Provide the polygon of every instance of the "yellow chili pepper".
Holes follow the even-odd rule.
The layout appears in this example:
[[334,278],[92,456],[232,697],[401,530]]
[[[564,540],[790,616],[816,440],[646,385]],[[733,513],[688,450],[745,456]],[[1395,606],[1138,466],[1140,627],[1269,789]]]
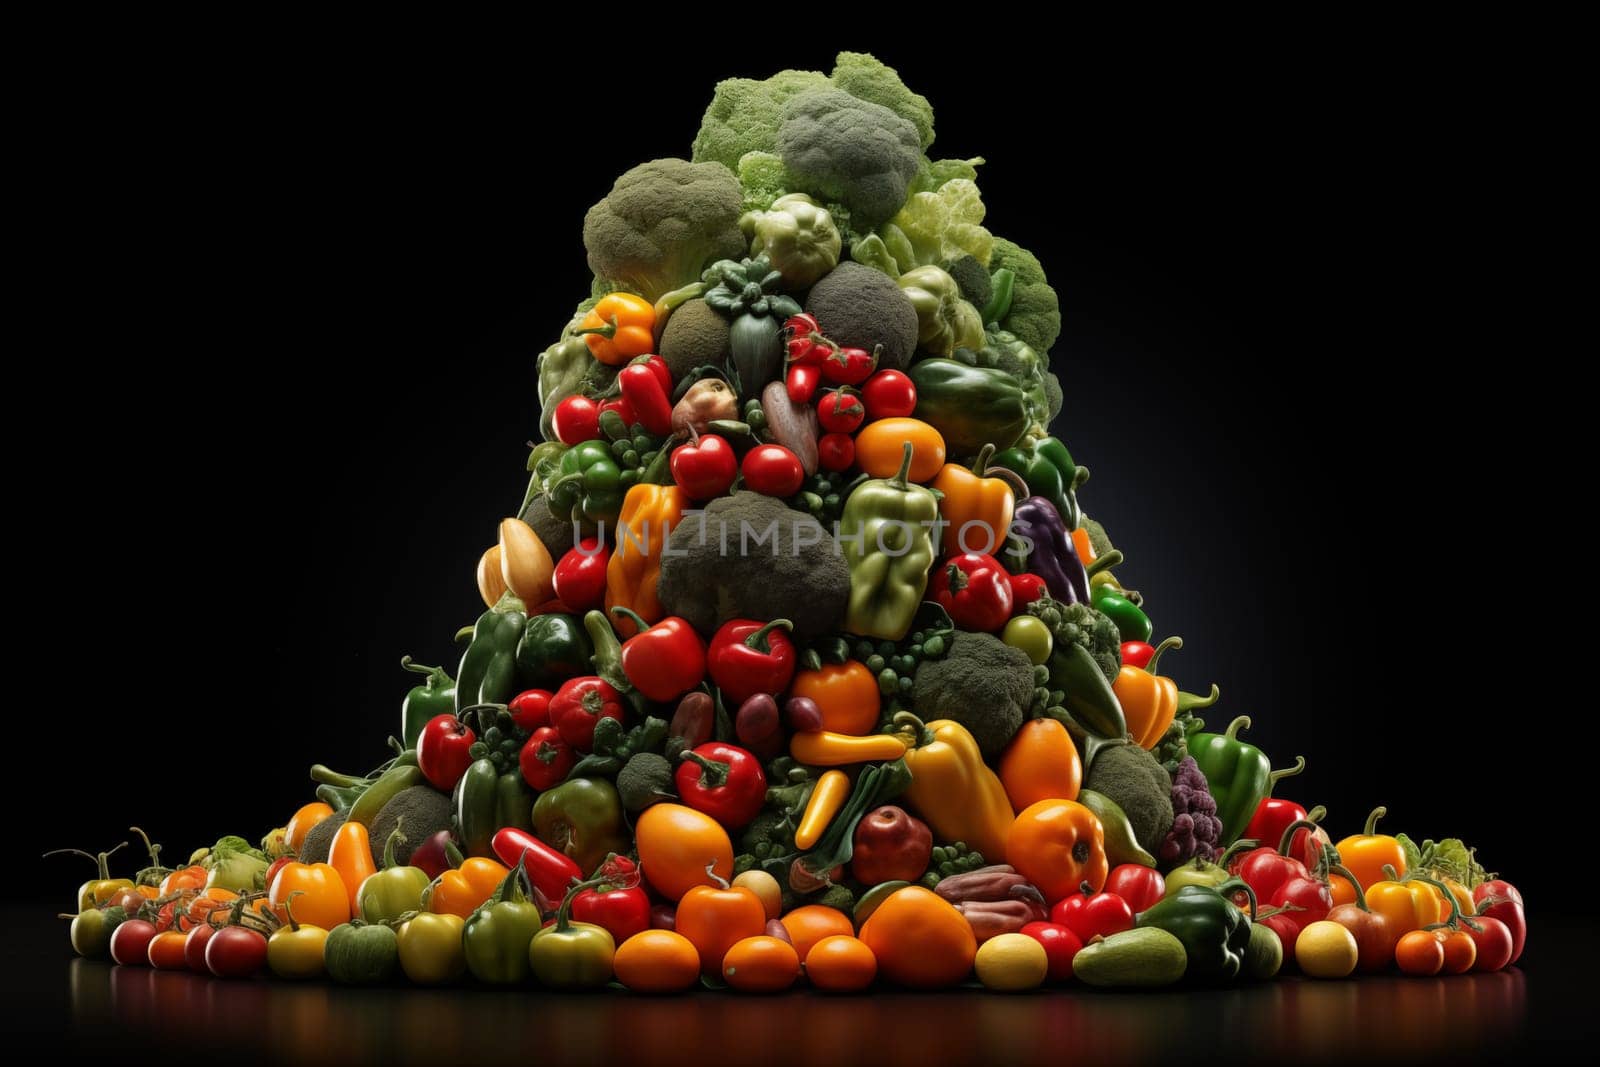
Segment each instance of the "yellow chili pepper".
[[1015,818],[1010,801],[1000,778],[985,764],[976,742],[966,727],[952,720],[937,720],[926,724],[909,712],[898,712],[893,721],[907,731],[912,741],[904,754],[913,779],[903,796],[943,842],[960,841],[979,852],[988,864],[1006,863],[1006,845]]
[[795,834],[795,845],[802,850],[810,849],[821,837],[850,794],[851,784],[846,773],[836,770],[829,770],[820,777],[813,790]]
[[906,754],[906,743],[895,734],[876,734],[861,736],[825,731],[795,733],[791,739],[790,754],[799,762],[816,766],[839,766],[863,762],[892,761]]
[[1156,675],[1157,662],[1164,651],[1184,647],[1181,638],[1174,636],[1166,639],[1159,645],[1144,668],[1123,665],[1113,685],[1113,690],[1124,711],[1129,734],[1141,748],[1150,749],[1159,743],[1174,719],[1178,704],[1178,687],[1172,678]]
[[[995,450],[993,444],[985,445],[970,469],[951,463],[945,464],[933,482],[933,488],[944,495],[939,505],[940,517],[945,523],[942,543],[945,554],[953,555],[965,552],[994,553],[1003,545],[1011,524],[1015,502],[1015,493],[1007,476],[1016,477],[1002,467],[989,468],[988,463]],[[991,469],[995,476],[985,476]]]
[[614,292],[605,296],[586,314],[574,336],[582,335],[591,352],[599,362],[612,366],[622,366],[636,356],[653,352],[655,343],[653,330],[656,316],[654,305],[640,296],[624,292]]
[[[605,603],[608,613],[615,607],[627,607],[649,623],[658,622],[665,614],[657,594],[662,556],[668,533],[680,521],[689,501],[685,493],[675,485],[667,486],[640,483],[629,489],[619,516],[614,550],[607,566]],[[637,629],[631,619],[617,615],[614,625],[623,638],[632,636]]]

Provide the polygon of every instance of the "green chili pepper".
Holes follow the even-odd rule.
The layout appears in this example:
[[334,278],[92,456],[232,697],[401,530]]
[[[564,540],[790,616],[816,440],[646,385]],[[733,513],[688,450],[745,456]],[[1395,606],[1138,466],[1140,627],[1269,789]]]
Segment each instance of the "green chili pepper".
[[540,794],[533,808],[534,831],[538,838],[571,858],[586,875],[596,869],[610,852],[626,853],[631,845],[623,823],[623,811],[619,794],[611,782],[602,778],[570,778],[564,782]]
[[554,690],[568,678],[589,673],[593,648],[581,619],[574,615],[559,613],[549,613],[528,618],[516,650],[517,679],[524,687]]
[[1012,471],[1023,478],[1031,494],[1050,500],[1070,531],[1082,524],[1075,491],[1088,479],[1088,469],[1078,467],[1064,443],[1054,436],[1030,440],[1026,439],[994,455],[992,464]]
[[1005,319],[1009,311],[1013,299],[1015,274],[1010,268],[1000,268],[991,275],[991,293],[990,300],[982,310],[981,316],[984,324],[999,323]]
[[1145,612],[1122,592],[1107,584],[1093,586],[1091,597],[1093,607],[1112,620],[1116,625],[1123,641],[1148,642],[1153,634],[1153,626]]
[[841,539],[847,541],[846,559],[850,570],[851,584],[845,630],[859,635],[897,641],[907,635],[926,590],[928,570],[935,557],[931,532],[938,517],[938,500],[930,491],[907,480],[914,447],[908,440],[904,445],[902,466],[893,478],[864,481],[848,498],[840,522]]
[[1050,688],[1064,693],[1064,706],[1086,731],[1106,740],[1122,739],[1127,733],[1125,714],[1111,685],[1088,649],[1078,642],[1055,641],[1048,662]]
[[471,640],[461,660],[458,671],[455,698],[455,711],[482,704],[504,704],[517,694],[517,650],[527,622],[524,603],[508,591],[494,606],[483,613],[473,628]]
[[431,719],[441,714],[453,714],[456,710],[455,698],[456,688],[454,682],[442,667],[430,667],[414,663],[410,656],[404,656],[400,664],[406,670],[426,675],[426,680],[409,691],[402,702],[402,740],[407,747],[415,747],[423,727]]
[[563,520],[579,520],[614,525],[620,512],[626,491],[621,468],[610,446],[603,441],[591,440],[572,447],[562,455],[556,477],[547,485],[547,497],[552,513]]
[[529,947],[542,922],[539,908],[528,899],[525,852],[515,868],[509,872],[494,894],[469,917],[463,929],[463,950],[469,971],[480,981],[496,984],[513,984],[525,981],[530,973]]
[[1216,802],[1217,816],[1223,824],[1219,844],[1227,845],[1235,841],[1247,826],[1261,801],[1270,795],[1277,780],[1300,773],[1305,767],[1304,757],[1296,757],[1295,767],[1273,771],[1269,757],[1258,748],[1237,738],[1238,731],[1251,727],[1249,716],[1240,716],[1233,720],[1223,734],[1201,732],[1188,736],[1188,754],[1195,759]]
[[[1136,927],[1163,929],[1177,937],[1184,945],[1187,961],[1184,977],[1189,982],[1202,984],[1233,980],[1239,976],[1250,939],[1250,930],[1256,907],[1254,893],[1242,879],[1231,879],[1214,888],[1201,885],[1188,885],[1136,916]],[[1248,915],[1229,900],[1227,894],[1237,890],[1245,892],[1251,901]]]

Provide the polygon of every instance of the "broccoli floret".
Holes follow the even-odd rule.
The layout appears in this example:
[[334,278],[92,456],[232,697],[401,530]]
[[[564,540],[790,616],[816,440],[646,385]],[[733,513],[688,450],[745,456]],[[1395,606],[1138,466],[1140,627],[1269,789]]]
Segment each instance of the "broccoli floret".
[[849,914],[855,906],[855,895],[847,886],[840,884],[832,884],[816,896],[807,898],[806,903],[824,906]]
[[926,150],[935,140],[933,109],[928,99],[907,87],[896,71],[869,54],[842,51],[836,58],[836,64],[831,76],[833,84],[853,96],[885,107],[913,125],[917,132],[921,148]]
[[671,313],[661,337],[659,347],[660,353],[675,382],[695,368],[704,365],[723,366],[729,353],[730,326],[728,320],[708,305],[704,299],[697,298],[686,302]]
[[617,789],[626,810],[635,814],[654,804],[673,795],[673,773],[671,765],[664,756],[651,752],[642,752],[632,756],[617,775],[616,782]]
[[1165,866],[1175,866],[1197,856],[1209,862],[1216,858],[1223,824],[1216,814],[1216,802],[1209,792],[1207,780],[1193,757],[1185,756],[1172,774],[1171,801],[1174,814],[1173,823],[1162,842],[1157,856]]
[[826,336],[841,346],[862,348],[870,352],[880,346],[878,368],[903,370],[909,366],[918,343],[919,323],[914,306],[895,281],[880,271],[856,262],[843,262],[812,286],[804,308],[816,318]]
[[775,147],[782,109],[790,98],[804,91],[827,88],[830,83],[826,76],[817,71],[783,70],[764,80],[733,78],[718,83],[694,142],[691,157],[694,162],[718,162],[732,170],[738,170],[741,158],[749,152],[771,152]]
[[333,838],[338,830],[348,819],[348,812],[339,812],[320,821],[308,831],[302,843],[298,856],[299,862],[310,864],[327,862]]
[[1080,525],[1086,532],[1089,538],[1091,546],[1097,559],[1113,551],[1114,547],[1104,527],[1100,522],[1085,515],[1080,515]]
[[369,843],[375,863],[381,865],[389,836],[400,825],[405,841],[396,843],[396,860],[402,865],[407,864],[413,851],[437,831],[452,829],[452,805],[450,796],[425,784],[402,790],[386,803],[374,819],[370,828]]
[[791,855],[797,851],[794,843],[795,821],[787,812],[764,808],[745,829],[740,838],[740,852],[752,855],[759,863]]
[[956,631],[950,639],[946,657],[921,664],[914,675],[912,698],[915,709],[924,720],[951,719],[964,725],[973,735],[986,759],[996,758],[1023,723],[1025,711],[1032,702],[1034,689],[1033,665],[1026,654],[987,633]]
[[1157,853],[1174,820],[1171,792],[1172,780],[1152,754],[1134,744],[1121,744],[1101,749],[1087,771],[1082,787],[1104,794],[1123,809],[1141,847],[1152,854]]
[[770,152],[749,152],[738,160],[737,171],[743,195],[743,207],[746,212],[767,210],[775,200],[789,193],[789,178],[781,158]]
[[747,245],[738,225],[743,198],[737,178],[725,167],[709,163],[694,164],[680,159],[659,159],[635,166],[616,180],[609,194],[588,210],[582,231],[590,268],[607,284],[637,292],[649,300],[697,280],[709,262],[743,256]]
[[1054,372],[1046,372],[1043,377],[1049,418],[1052,422],[1059,415],[1064,403],[1064,395],[1059,377]]
[[831,631],[846,611],[850,583],[848,569],[827,531],[813,518],[788,507],[783,500],[747,490],[708,502],[703,511],[687,515],[670,533],[662,559],[657,594],[669,613],[683,617],[702,634],[713,634],[722,623],[734,618],[765,620],[788,617],[794,624],[793,636],[798,642]]
[[776,149],[788,172],[792,191],[806,192],[823,201],[837,201],[849,209],[851,226],[858,234],[873,229],[894,216],[906,199],[909,183],[916,174],[921,160],[920,143],[916,127],[887,108],[836,89],[807,91],[792,98],[784,105]]
[[981,310],[988,302],[992,294],[991,276],[987,268],[972,255],[966,255],[945,265],[944,269],[954,278],[959,287],[963,298]]
[[1059,336],[1061,324],[1058,296],[1048,283],[1042,266],[1034,255],[1011,241],[996,236],[993,241],[989,264],[991,271],[1008,268],[1015,274],[1010,309],[1001,325],[1041,353],[1047,353]]
[[1121,665],[1120,656],[1121,635],[1113,621],[1089,605],[1075,603],[1067,604],[1045,595],[1027,605],[1027,612],[1045,622],[1057,643],[1072,642],[1081,643],[1094,659],[1109,681],[1115,681]]

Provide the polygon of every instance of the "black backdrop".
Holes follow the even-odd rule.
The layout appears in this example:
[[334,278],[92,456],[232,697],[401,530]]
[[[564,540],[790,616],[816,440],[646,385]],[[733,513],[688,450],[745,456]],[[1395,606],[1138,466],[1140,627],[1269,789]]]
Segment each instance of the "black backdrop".
[[[832,50],[793,47],[769,57],[660,65],[635,78],[584,55],[449,75],[400,61],[359,71],[294,64],[227,82],[228,92],[162,78],[153,99],[108,95],[62,185],[69,201],[39,273],[73,298],[55,325],[66,431],[87,435],[95,460],[24,475],[40,508],[46,696],[88,691],[57,750],[70,778],[25,824],[25,844],[105,846],[135,821],[183,851],[231,831],[257,836],[310,797],[309,763],[359,769],[380,761],[410,677],[397,668],[400,655],[453,663],[452,632],[478,615],[474,562],[523,491],[524,441],[537,430],[534,361],[586,288],[581,214],[632,163],[687,151],[715,78],[829,64]],[[1034,250],[1061,296],[1066,327],[1052,357],[1067,391],[1058,431],[1095,475],[1081,498],[1130,558],[1121,574],[1144,592],[1160,634],[1182,633],[1188,645],[1164,662],[1188,690],[1221,683],[1224,711],[1254,716],[1252,738],[1284,762],[1303,752],[1310,768],[1279,793],[1330,807],[1334,837],[1355,831],[1370,806],[1387,803],[1390,830],[1468,837],[1488,864],[1529,885],[1538,879],[1527,811],[1497,784],[1514,755],[1500,724],[1544,713],[1519,702],[1539,632],[1517,610],[1485,609],[1485,592],[1517,578],[1505,565],[1528,545],[1496,525],[1494,434],[1516,401],[1471,362],[1517,363],[1523,318],[1496,181],[1481,164],[1497,129],[1465,87],[1443,97],[1425,75],[1349,71],[1340,60],[1171,64],[1153,57],[1089,77],[1046,62],[964,83],[922,49],[877,50],[936,105],[939,155],[988,157],[980,176],[992,229]],[[59,859],[38,888],[65,891],[83,873]],[[1498,647],[1515,642],[1519,660],[1499,667]]]

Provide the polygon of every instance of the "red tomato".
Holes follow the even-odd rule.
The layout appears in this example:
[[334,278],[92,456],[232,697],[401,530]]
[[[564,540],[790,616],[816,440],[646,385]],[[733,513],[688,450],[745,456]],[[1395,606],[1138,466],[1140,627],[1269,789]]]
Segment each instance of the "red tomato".
[[149,964],[148,952],[149,946],[159,931],[153,923],[140,919],[130,919],[117,926],[110,939],[109,948],[113,960],[120,965],[141,966]]
[[871,420],[892,417],[908,417],[914,414],[917,398],[915,385],[909,377],[900,371],[886,369],[875,374],[862,385],[862,396],[866,409],[866,419]]
[[832,384],[860,385],[874,372],[878,361],[878,349],[870,352],[860,348],[833,348],[824,356],[819,365],[824,379]]
[[553,582],[556,595],[572,613],[581,615],[590,610],[598,609],[603,605],[607,568],[611,553],[609,546],[602,544],[598,538],[585,538],[561,557],[553,572]]
[[422,773],[435,788],[446,793],[451,792],[472,762],[471,747],[477,740],[476,734],[453,715],[441,714],[429,720],[424,726],[417,743],[417,764]]
[[205,962],[210,971],[219,978],[240,978],[252,976],[265,965],[267,953],[267,940],[261,933],[238,926],[221,927],[208,941],[205,950]]
[[1104,887],[1105,892],[1114,893],[1124,899],[1135,914],[1145,911],[1163,898],[1165,891],[1164,877],[1156,869],[1133,863],[1124,863],[1113,868],[1110,872]]
[[707,434],[677,448],[670,454],[669,465],[675,482],[691,499],[708,500],[726,493],[733,483],[738,469],[737,459],[731,445],[722,436]]
[[[1476,955],[1472,969],[1476,971],[1498,971],[1509,965],[1513,950],[1512,934],[1506,924],[1495,918],[1485,915],[1472,918],[1463,927],[1476,944]],[[1477,924],[1478,929],[1474,929],[1473,924]]]
[[1014,614],[1022,614],[1027,605],[1045,595],[1047,588],[1043,577],[1030,573],[1010,575],[1009,581],[1012,589]]
[[842,386],[822,396],[818,403],[818,421],[823,430],[830,433],[852,434],[865,421],[866,409],[854,388]]
[[209,974],[204,955],[206,945],[217,929],[208,923],[200,923],[186,935],[184,949],[185,962],[190,970],[199,974]]
[[519,766],[524,780],[534,789],[540,791],[552,788],[564,780],[576,762],[577,757],[573,749],[560,735],[555,726],[545,725],[534,730],[519,752]]
[[638,422],[636,413],[630,402],[625,398],[620,396],[600,402],[598,413],[602,414],[607,411],[615,410],[629,429]]
[[1085,943],[1096,935],[1107,937],[1134,928],[1134,914],[1128,903],[1117,894],[1103,891],[1098,893],[1076,892],[1055,903],[1051,911],[1051,921],[1065,926],[1078,936]]
[[855,447],[853,437],[844,433],[830,433],[822,436],[818,441],[819,464],[823,469],[836,472],[848,469],[854,461]]
[[1048,962],[1047,980],[1052,981],[1066,981],[1072,977],[1074,956],[1083,948],[1083,942],[1072,930],[1061,924],[1050,922],[1030,922],[1023,926],[1019,932],[1039,942],[1045,949]]
[[515,724],[521,729],[531,732],[550,723],[549,707],[553,694],[549,690],[531,689],[522,692],[510,701],[508,708]]
[[599,424],[600,405],[596,401],[581,395],[570,395],[559,402],[552,417],[552,424],[557,440],[564,444],[571,446],[590,440],[598,439],[601,435]]
[[784,446],[776,444],[764,444],[751,449],[744,458],[741,469],[746,486],[750,490],[774,497],[787,498],[798,492],[804,483],[805,475],[801,462],[794,452]]

